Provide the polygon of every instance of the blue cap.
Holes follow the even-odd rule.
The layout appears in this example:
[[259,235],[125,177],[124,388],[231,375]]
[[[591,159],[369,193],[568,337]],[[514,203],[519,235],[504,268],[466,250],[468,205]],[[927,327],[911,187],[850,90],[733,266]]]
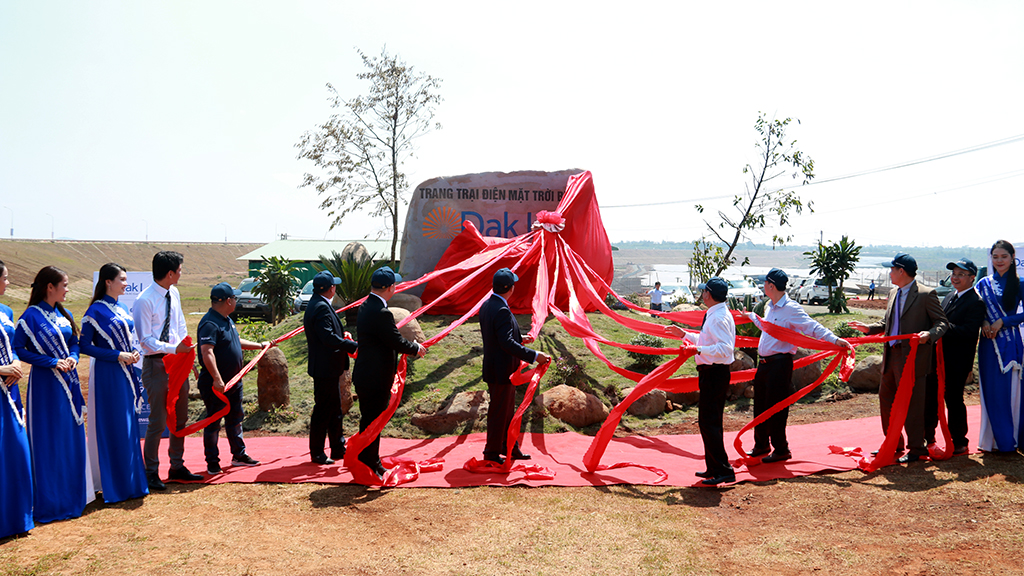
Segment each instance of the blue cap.
[[788,282],[788,275],[782,270],[778,268],[773,268],[766,274],[766,281],[770,282],[780,290],[784,290]]
[[947,270],[952,270],[955,268],[959,268],[968,272],[972,275],[976,276],[978,272],[978,268],[973,262],[973,261],[967,258],[962,258],[956,262],[951,262],[946,265]]
[[492,287],[496,290],[503,290],[512,286],[519,279],[517,275],[508,268],[507,267],[498,270],[493,274]]
[[371,277],[371,283],[374,288],[386,288],[391,286],[398,282],[402,282],[402,277],[388,266],[384,266],[374,271]]
[[714,300],[718,302],[723,302],[727,300],[728,290],[728,285],[721,277],[713,277],[706,282],[698,285],[698,290],[708,290]]
[[222,282],[212,287],[210,296],[213,301],[221,301],[234,296],[236,297],[241,294],[240,290],[233,288],[228,282]]
[[333,276],[329,271],[320,271],[312,279],[314,292],[322,292],[328,289],[332,286],[341,284],[342,280],[340,278]]
[[915,275],[918,268],[916,261],[913,257],[905,253],[897,253],[890,265],[890,267],[898,267],[904,269],[909,275]]

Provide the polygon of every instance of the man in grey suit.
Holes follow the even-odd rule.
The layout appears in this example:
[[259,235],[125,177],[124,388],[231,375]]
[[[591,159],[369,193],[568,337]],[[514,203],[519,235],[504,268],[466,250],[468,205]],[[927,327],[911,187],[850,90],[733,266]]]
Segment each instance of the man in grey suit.
[[[889,295],[887,310],[883,320],[869,325],[856,321],[848,323],[852,328],[869,335],[884,333],[890,336],[916,334],[921,337],[914,366],[914,383],[905,423],[908,453],[899,458],[900,463],[914,462],[928,455],[925,438],[925,381],[931,366],[934,343],[948,330],[948,323],[934,290],[920,285],[916,282],[917,262],[910,254],[898,253],[890,264],[890,280],[894,286]],[[888,432],[891,410],[910,349],[909,340],[895,340],[884,344],[882,375],[879,392],[880,412],[884,434]],[[904,446],[902,435],[896,451],[903,452]]]

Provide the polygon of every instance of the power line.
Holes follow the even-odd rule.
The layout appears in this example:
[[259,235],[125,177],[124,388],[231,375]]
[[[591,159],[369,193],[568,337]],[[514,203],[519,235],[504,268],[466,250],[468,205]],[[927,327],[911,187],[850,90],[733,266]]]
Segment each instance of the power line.
[[[1017,142],[1024,141],[1024,133],[995,141],[941,154],[882,167],[852,173],[845,175],[814,181],[798,186],[773,189],[768,192],[773,192],[789,188],[800,188],[873,174],[912,166],[996,147]],[[733,198],[735,194],[650,203],[601,206],[602,209],[660,206],[664,205]]]

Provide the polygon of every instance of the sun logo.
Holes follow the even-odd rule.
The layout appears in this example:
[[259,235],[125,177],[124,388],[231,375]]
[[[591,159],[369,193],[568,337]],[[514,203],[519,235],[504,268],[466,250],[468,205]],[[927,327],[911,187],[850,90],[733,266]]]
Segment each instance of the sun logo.
[[461,230],[462,226],[461,220],[456,212],[451,208],[447,206],[440,206],[431,211],[426,217],[423,224],[423,236],[427,238],[436,239],[451,239],[457,236]]

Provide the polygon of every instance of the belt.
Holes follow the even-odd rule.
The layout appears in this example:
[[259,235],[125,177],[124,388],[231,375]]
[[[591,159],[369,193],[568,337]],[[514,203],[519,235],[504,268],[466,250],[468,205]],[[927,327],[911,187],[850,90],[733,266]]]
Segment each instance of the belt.
[[160,353],[156,354],[147,355],[143,358],[150,359],[161,359],[165,357],[167,355],[164,353]]
[[698,372],[704,371],[710,369],[714,367],[724,367],[728,368],[730,366],[727,364],[714,363],[712,364],[707,364],[697,365],[696,368]]

